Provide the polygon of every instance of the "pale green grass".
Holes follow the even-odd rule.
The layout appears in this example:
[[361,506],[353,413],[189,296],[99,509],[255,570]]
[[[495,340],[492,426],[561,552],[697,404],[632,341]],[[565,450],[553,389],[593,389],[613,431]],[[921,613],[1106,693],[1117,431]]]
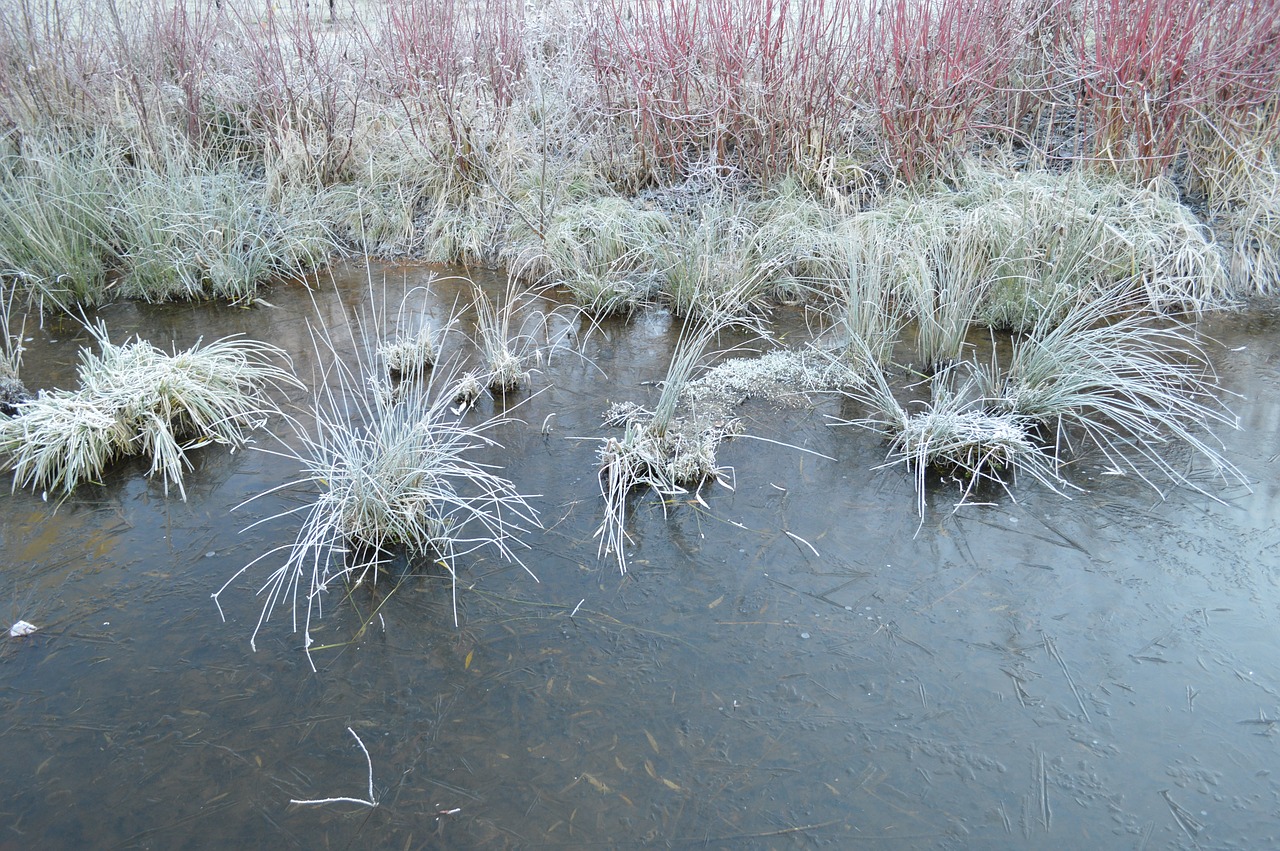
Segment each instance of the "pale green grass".
[[659,211],[643,209],[631,201],[615,196],[604,196],[562,205],[548,224],[544,240],[532,242],[514,262],[520,275],[548,284],[567,287],[577,303],[597,316],[634,312],[648,297],[656,272],[655,255],[674,230],[669,218]]
[[474,294],[477,340],[482,364],[487,371],[487,386],[493,391],[503,393],[521,388],[530,380],[529,362],[537,355],[536,340],[524,334],[513,334],[512,325],[518,302],[509,291],[503,304],[495,305],[482,289],[476,287]]
[[105,299],[108,271],[119,263],[111,211],[116,197],[116,177],[120,164],[117,152],[100,133],[82,142],[64,138],[23,138],[22,155],[13,153],[0,159],[0,276],[15,282],[37,297],[47,299],[54,305],[95,304]]
[[0,340],[0,381],[18,381],[20,376],[24,347],[26,324],[25,317],[15,332],[13,325],[14,308],[17,302],[19,293],[17,286],[8,286],[0,290],[0,332],[3,336]]
[[1241,282],[1247,292],[1268,295],[1280,292],[1280,180],[1276,186],[1263,191],[1240,206],[1215,216],[1214,226],[1229,249],[1229,259],[1234,279]]
[[[1153,309],[1201,312],[1221,306],[1230,294],[1230,283],[1219,252],[1191,211],[1178,202],[1174,188],[1166,181],[1155,181],[1138,188],[1119,179],[1082,172],[1058,174],[1043,171],[1017,172],[990,169],[969,163],[960,181],[959,191],[948,201],[957,208],[971,210],[989,225],[978,225],[990,257],[1002,257],[1015,245],[1049,265],[1053,262],[1053,252],[1068,246],[1076,269],[1095,290],[1089,295],[1097,297],[1124,285],[1133,286]],[[1093,248],[1086,254],[1080,245],[1091,242]]]
[[961,359],[965,349],[965,339],[986,296],[990,284],[983,247],[969,216],[961,216],[952,235],[946,240],[929,242],[924,260],[927,273],[915,280],[919,286],[908,293],[909,314],[915,318],[917,355],[922,369],[931,374]]
[[825,307],[820,313],[825,325],[825,347],[839,359],[845,359],[848,353],[867,351],[876,364],[887,362],[901,334],[907,300],[900,297],[903,276],[900,270],[902,259],[900,247],[891,231],[846,223],[838,229],[833,250],[826,269],[810,283],[825,296]]
[[[898,219],[941,218],[944,244],[958,227],[971,227],[986,259],[972,266],[992,301],[977,320],[1028,331],[1037,306],[1055,303],[1068,280],[1053,274],[1055,241],[1083,244],[1077,226],[1095,240],[1081,289],[1133,282],[1159,310],[1211,309],[1235,288],[1269,289],[1276,269],[1274,140],[1262,111],[1228,127],[1203,116],[1193,123],[1183,188],[1202,189],[1222,240],[1215,246],[1166,179],[1137,186],[1115,176],[1045,170],[1042,151],[1007,169],[971,157],[958,163],[946,184],[917,181],[908,193],[873,103],[851,76],[828,116],[821,108],[796,127],[787,102],[769,103],[766,85],[790,96],[785,82],[751,76],[731,83],[711,72],[702,35],[692,39],[688,67],[676,82],[692,100],[645,106],[625,78],[628,64],[598,66],[602,22],[579,2],[526,3],[497,70],[480,54],[441,64],[442,50],[470,51],[483,24],[464,3],[444,30],[432,31],[436,17],[397,5],[350,3],[331,20],[324,5],[251,3],[233,8],[191,3],[164,10],[149,3],[62,0],[55,7],[20,3],[5,13],[0,41],[11,61],[0,106],[27,141],[68,132],[82,139],[98,135],[166,178],[162,187],[129,173],[104,204],[91,185],[7,186],[14,203],[0,205],[0,271],[58,292],[61,302],[90,302],[124,292],[154,299],[206,291],[242,300],[251,282],[309,266],[339,238],[364,251],[513,267],[516,273],[569,286],[581,304],[603,312],[632,310],[653,296],[655,276],[666,275],[665,297],[681,315],[755,310],[765,298],[801,301],[813,280],[828,280],[837,225],[868,207]],[[747,191],[712,214],[644,209],[634,196],[704,178],[709,171],[738,181]],[[174,138],[210,162],[207,185],[158,165]],[[915,291],[910,265],[930,264],[944,249],[916,239],[917,222],[904,222],[903,292]],[[1030,42],[1031,67],[1010,70],[1013,80],[1043,80],[1060,70]],[[263,192],[254,218],[245,219],[243,189],[224,186],[231,166],[253,177],[247,193]],[[1003,91],[996,101],[1023,101],[1025,108],[1075,89]],[[671,127],[678,139],[648,138],[639,121]],[[112,206],[125,213],[113,229],[92,221]],[[777,160],[740,147],[781,143]],[[105,280],[123,270],[119,289],[104,295]],[[87,159],[75,169],[87,180],[98,172]],[[425,26],[416,33],[395,25],[407,17]],[[297,198],[327,201],[323,212]],[[317,217],[328,232],[313,242]],[[658,229],[669,249],[658,258]],[[704,124],[731,118],[734,128]]]
[[770,281],[779,265],[775,256],[759,254],[755,241],[756,228],[738,202],[721,199],[703,205],[692,220],[681,222],[675,233],[659,246],[657,260],[663,298],[677,317],[689,317],[714,324],[718,317],[744,318],[761,314],[770,290]]
[[756,228],[752,238],[752,249],[760,265],[768,271],[768,292],[774,299],[786,302],[802,301],[812,295],[813,283],[829,277],[832,265],[841,265],[845,258],[838,230],[842,217],[815,198],[797,179],[785,178],[767,189],[762,198],[746,206],[745,214]]
[[[1117,179],[1088,174],[998,171],[969,162],[956,179],[956,185],[919,189],[889,199],[870,211],[852,216],[848,228],[894,259],[889,286],[908,318],[917,319],[924,334],[921,357],[943,359],[962,335],[960,327],[977,319],[995,328],[1026,331],[1076,296],[1090,300],[1125,285],[1156,310],[1204,312],[1229,302],[1230,284],[1222,254],[1193,215],[1173,198],[1167,183],[1136,188]],[[948,315],[947,311],[968,313],[974,297],[979,303],[970,316]]]
[[263,185],[251,180],[235,167],[208,168],[176,158],[161,169],[140,169],[123,179],[125,185],[114,212],[123,269],[117,286],[121,295],[152,301],[214,297],[236,302],[250,301],[264,282],[299,276],[326,262],[335,245],[308,198],[294,198],[287,211],[265,204]]
[[267,281],[300,275],[325,261],[337,246],[316,211],[314,196],[298,195],[269,204],[264,183],[249,177],[238,163],[216,163],[201,157],[181,140],[173,139],[154,157],[110,141],[103,132],[83,141],[64,136],[25,137],[22,156],[12,155],[0,161],[0,275],[21,285],[32,295],[68,310],[120,296],[156,301],[213,297],[248,302]]

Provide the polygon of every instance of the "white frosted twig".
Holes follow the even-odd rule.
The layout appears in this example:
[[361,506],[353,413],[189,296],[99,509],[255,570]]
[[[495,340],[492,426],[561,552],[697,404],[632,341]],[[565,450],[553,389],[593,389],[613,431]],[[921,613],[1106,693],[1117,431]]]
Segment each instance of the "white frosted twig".
[[355,739],[366,757],[368,768],[368,800],[348,797],[336,797],[308,800],[291,799],[290,804],[311,805],[320,805],[334,803],[353,803],[375,808],[379,804],[374,795],[372,760],[368,751],[360,738],[350,726],[348,730]]
[[805,546],[814,553],[815,557],[821,557],[819,553],[816,549],[810,542],[787,530],[783,530],[785,534],[795,541]]

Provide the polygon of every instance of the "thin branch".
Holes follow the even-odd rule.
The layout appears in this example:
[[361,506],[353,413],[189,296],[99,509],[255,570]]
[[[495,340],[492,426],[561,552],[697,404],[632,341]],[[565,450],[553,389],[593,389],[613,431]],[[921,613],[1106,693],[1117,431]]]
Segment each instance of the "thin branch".
[[370,807],[379,806],[374,793],[372,761],[367,749],[358,735],[352,728],[348,726],[349,731],[365,755],[368,767],[368,799],[345,797],[335,797],[320,799],[311,799],[307,800],[295,799],[290,800],[290,804],[309,805],[321,805],[335,803],[352,803]]

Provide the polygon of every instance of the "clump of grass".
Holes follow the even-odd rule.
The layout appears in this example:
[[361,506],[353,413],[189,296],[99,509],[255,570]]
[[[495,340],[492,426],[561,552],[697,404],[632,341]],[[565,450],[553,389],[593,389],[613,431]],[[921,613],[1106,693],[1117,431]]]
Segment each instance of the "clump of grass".
[[1204,492],[1189,476],[1179,451],[1187,451],[1207,464],[1218,478],[1245,483],[1245,476],[1212,445],[1212,426],[1238,427],[1237,418],[1220,402],[1221,393],[1206,352],[1190,326],[1133,304],[1132,295],[1124,292],[1073,305],[1060,323],[1016,340],[1009,366],[993,395],[1000,409],[1057,430],[1056,451],[1065,453],[1075,433],[1096,446],[1116,471],[1131,472],[1163,494],[1156,478]]
[[421,377],[436,364],[439,354],[435,339],[435,335],[429,327],[423,327],[417,333],[410,336],[400,336],[384,341],[378,345],[376,352],[392,380],[401,380]]
[[557,210],[540,242],[535,242],[516,264],[523,274],[552,285],[563,285],[572,293],[576,303],[597,316],[633,312],[648,295],[655,269],[654,255],[673,229],[669,218],[661,212],[642,208],[625,199],[606,196],[567,204]]
[[80,482],[97,480],[108,465],[119,457],[140,454],[151,457],[150,475],[160,474],[167,492],[172,484],[184,499],[183,474],[190,464],[186,453],[209,444],[244,446],[249,430],[261,426],[273,408],[263,394],[264,386],[297,384],[291,374],[273,361],[286,358],[281,350],[262,342],[230,337],[170,355],[141,339],[118,345],[109,342],[105,325],[100,323],[91,329],[100,352],[82,349],[78,371],[80,387],[76,390],[43,391],[33,400],[19,405],[17,415],[0,421],[0,447],[8,457],[6,465],[14,470],[15,485],[69,494]]
[[1059,322],[1073,303],[1105,290],[1109,283],[1099,272],[1095,250],[1106,243],[1109,234],[1104,222],[1098,219],[1078,221],[1055,228],[1025,226],[1025,219],[1017,218],[1008,227],[1008,242],[992,260],[989,280],[975,316],[976,321],[993,330],[1014,333],[1026,333],[1039,326],[1051,327]]
[[31,395],[20,377],[23,351],[24,322],[16,333],[12,329],[11,321],[12,311],[17,293],[17,287],[9,287],[0,298],[0,331],[3,335],[0,345],[0,415],[11,416],[16,413],[18,405],[31,399]]
[[502,303],[496,305],[480,287],[475,287],[476,342],[484,378],[483,382],[492,392],[507,393],[524,387],[531,377],[533,366],[541,362],[543,355],[540,344],[548,335],[548,315],[540,309],[523,310],[524,305],[536,297],[531,291],[519,291],[515,278],[509,275]]
[[1280,286],[1280,179],[1274,186],[1242,204],[1215,216],[1214,225],[1228,247],[1233,279],[1241,283],[1243,291],[1261,294],[1273,294]]
[[1208,207],[1208,221],[1226,255],[1233,282],[1239,290],[1248,293],[1268,294],[1275,291],[1280,281],[1280,162],[1280,150],[1273,146],[1231,144],[1224,137],[1218,146],[1223,149],[1219,156],[1224,162],[1214,164],[1215,173],[1202,179],[1207,184],[1202,191]]
[[[900,287],[902,259],[893,239],[879,229],[865,227],[861,224],[840,227],[827,269],[812,279],[812,285],[827,298],[822,314],[827,324],[825,335],[832,355],[843,362],[849,352],[869,352],[872,361],[877,364],[887,361],[899,336],[901,309],[893,303]],[[858,366],[856,359],[849,366]]]
[[30,392],[14,370],[10,369],[7,364],[0,367],[0,415],[13,416],[18,412],[18,406],[32,399]]
[[989,259],[1006,257],[1012,245],[1035,262],[1030,280],[1042,283],[1041,290],[1060,290],[1062,283],[1054,280],[1055,268],[1065,265],[1084,281],[1079,288],[1093,299],[1122,287],[1130,287],[1155,310],[1203,312],[1222,306],[1231,290],[1220,253],[1192,212],[1178,201],[1176,190],[1168,180],[1154,180],[1138,187],[1116,178],[1076,171],[1060,175],[1045,171],[1012,172],[967,163],[958,193],[950,200],[957,208],[972,211]]
[[926,384],[930,396],[921,402],[919,410],[909,412],[897,399],[880,365],[867,361],[866,382],[850,394],[874,411],[869,417],[850,423],[881,433],[891,440],[885,467],[904,464],[914,477],[918,512],[923,519],[926,503],[927,473],[932,470],[961,485],[960,505],[966,504],[976,488],[985,483],[998,485],[1009,494],[1018,474],[1028,476],[1057,491],[1062,485],[1057,459],[1041,450],[1034,419],[1008,411],[997,410],[981,392],[981,383],[971,376],[961,382],[962,369],[970,364],[954,364],[934,374]]
[[677,317],[691,317],[713,321],[716,316],[747,317],[759,311],[768,293],[768,283],[776,266],[771,256],[760,256],[752,239],[757,229],[736,205],[728,202],[704,204],[696,219],[683,223],[676,233],[661,246],[658,259],[662,292]]
[[621,572],[626,573],[626,508],[629,495],[638,488],[648,488],[663,497],[683,494],[711,479],[723,482],[726,471],[716,463],[716,448],[724,438],[738,432],[738,421],[713,415],[701,417],[696,411],[687,417],[676,416],[680,399],[687,394],[695,373],[704,365],[710,345],[734,322],[722,317],[720,322],[684,327],[674,352],[658,399],[652,411],[635,404],[614,405],[605,415],[605,424],[623,428],[623,436],[606,438],[599,452],[601,493],[605,503],[605,518],[595,535],[601,539],[600,555],[615,554]]
[[0,275],[57,305],[95,304],[105,299],[108,271],[118,263],[111,209],[115,196],[116,151],[106,142],[105,134],[99,133],[84,141],[74,142],[67,139],[24,138],[20,151],[0,158]]
[[153,301],[214,297],[246,302],[266,280],[305,273],[324,261],[336,246],[307,197],[268,204],[264,183],[247,175],[240,163],[220,164],[199,155],[182,140],[171,140],[157,153],[132,150],[100,133],[84,141],[58,136],[24,138],[21,152],[0,159],[0,273],[64,309],[96,304],[116,295]]
[[923,259],[926,272],[914,279],[918,285],[909,292],[910,311],[916,322],[916,348],[924,370],[932,373],[955,362],[963,356],[965,339],[983,301],[988,284],[985,258],[971,225],[962,217],[952,238],[942,242],[931,242]]
[[295,632],[301,625],[310,654],[312,620],[322,615],[324,598],[337,582],[361,582],[397,551],[415,561],[429,560],[444,567],[453,581],[456,623],[456,580],[462,558],[486,548],[515,563],[521,563],[515,551],[520,533],[539,524],[536,512],[515,484],[482,459],[487,450],[500,448],[491,433],[512,421],[509,416],[494,416],[477,423],[464,422],[452,408],[458,388],[452,369],[438,369],[406,381],[395,395],[379,391],[379,377],[368,372],[360,357],[341,356],[330,330],[320,329],[312,334],[326,369],[304,412],[308,423],[291,418],[296,439],[285,442],[279,453],[299,464],[303,474],[287,486],[307,489],[313,495],[303,507],[283,513],[302,517],[294,541],[262,555],[235,576],[267,558],[284,552],[284,562],[269,575],[261,590],[267,595],[251,644],[276,605],[289,607]]
[[1092,446],[1100,452],[1114,474],[1132,473],[1163,495],[1162,482],[1211,495],[1190,473],[1186,455],[1200,459],[1220,480],[1245,483],[1245,477],[1212,443],[1213,426],[1237,427],[1235,417],[1225,408],[1205,351],[1191,328],[1145,305],[1130,286],[1092,300],[1072,301],[1055,324],[1044,323],[1013,342],[1013,353],[1006,368],[963,360],[937,373],[930,381],[903,389],[928,388],[920,411],[909,413],[896,397],[885,374],[864,347],[861,351],[869,380],[847,392],[874,413],[854,423],[888,435],[892,441],[888,463],[904,463],[915,473],[920,511],[924,509],[925,469],[935,469],[962,484],[965,501],[978,482],[993,482],[1008,490],[1017,475],[1025,474],[1057,491],[1066,484],[1061,469]]
[[600,555],[615,554],[621,573],[626,573],[626,505],[630,494],[638,488],[648,488],[663,498],[684,494],[710,480],[726,483],[727,470],[717,464],[716,449],[726,437],[738,433],[738,420],[714,421],[680,418],[673,420],[664,430],[657,426],[654,413],[638,407],[632,408],[613,408],[606,415],[606,424],[619,425],[624,429],[623,436],[607,438],[599,452],[601,490],[605,503],[605,519],[595,534],[601,538]]
[[1091,300],[1119,287],[1128,287],[1155,309],[1200,312],[1225,304],[1230,288],[1221,254],[1189,211],[1173,198],[1166,183],[1135,188],[1117,179],[1079,173],[1009,172],[967,163],[952,186],[941,184],[902,195],[849,219],[848,231],[879,249],[867,256],[869,262],[883,264],[890,257],[889,287],[908,318],[916,320],[922,332],[921,354],[925,361],[946,361],[971,320],[985,321],[995,328],[1024,331],[1047,318],[1049,308],[1060,310],[1076,296]]
[[157,167],[145,164],[121,174],[122,189],[112,212],[122,265],[117,287],[124,296],[152,301],[213,297],[242,302],[252,298],[261,284],[272,279],[302,275],[322,263],[334,249],[334,242],[305,196],[274,205],[266,204],[264,184],[248,177],[235,165],[221,166],[192,159],[178,150]]
[[529,357],[522,344],[528,341],[523,335],[512,336],[510,327],[514,310],[514,301],[510,300],[501,307],[495,307],[483,290],[477,288],[474,295],[477,320],[477,331],[482,360],[488,371],[487,385],[492,391],[503,392],[518,389],[528,381],[531,372],[525,368]]
[[475,370],[467,370],[452,384],[451,391],[452,402],[455,406],[454,413],[459,414],[470,408],[486,388],[481,376]]
[[754,253],[761,266],[769,271],[768,284],[769,295],[781,302],[801,302],[812,293],[812,281],[824,278],[833,262],[839,262],[842,247],[838,238],[838,218],[834,212],[817,200],[794,178],[785,178],[773,187],[759,200],[748,205],[746,212],[755,229],[752,239]]

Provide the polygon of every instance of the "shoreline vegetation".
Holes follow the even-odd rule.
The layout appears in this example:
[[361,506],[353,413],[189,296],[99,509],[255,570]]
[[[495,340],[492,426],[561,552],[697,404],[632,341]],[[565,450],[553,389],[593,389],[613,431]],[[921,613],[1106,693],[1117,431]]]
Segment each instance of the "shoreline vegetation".
[[867,266],[854,255],[869,241],[899,258],[886,283],[900,303],[941,265],[971,264],[988,319],[1008,318],[1013,290],[1054,289],[1032,266],[1053,264],[1074,237],[1100,243],[1078,261],[1085,276],[1132,277],[1158,307],[1215,308],[1231,297],[1275,290],[1280,259],[1280,164],[1277,160],[1280,43],[1279,0],[1219,4],[1196,0],[828,0],[814,3],[744,0],[450,0],[426,5],[405,0],[350,5],[161,3],[156,0],[15,0],[0,15],[0,264],[6,281],[69,306],[121,298],[250,300],[261,283],[305,272],[344,252],[507,267],[523,281],[565,286],[580,304],[605,313],[657,303],[687,316],[821,294],[821,283]]
[[[510,288],[502,304],[476,293],[488,377],[452,376],[425,396],[362,398],[363,423],[339,423],[337,395],[388,376],[341,373],[341,388],[314,388],[313,419],[365,450],[368,470],[349,469],[323,452],[298,459],[340,512],[316,510],[281,571],[267,606],[308,582],[307,605],[351,567],[301,575],[308,550],[340,551],[343,540],[444,552],[448,564],[481,539],[509,557],[508,525],[464,498],[456,502],[481,529],[458,548],[453,516],[417,517],[438,483],[471,478],[490,502],[534,527],[536,515],[512,482],[429,447],[417,421],[435,422],[461,453],[484,441],[494,421],[467,425],[468,394],[519,389],[543,353],[512,317],[523,291],[558,288],[592,321],[666,308],[685,329],[655,410],[613,408],[606,418],[623,436],[601,438],[602,550],[625,568],[627,498],[642,487],[666,496],[727,478],[715,459],[716,443],[738,432],[733,405],[754,393],[843,392],[865,415],[845,422],[885,435],[888,461],[911,470],[924,513],[927,470],[959,485],[962,505],[991,482],[1009,491],[1017,474],[1066,493],[1070,459],[1090,445],[1115,471],[1215,494],[1193,465],[1241,485],[1247,478],[1216,451],[1211,429],[1231,425],[1196,318],[1280,290],[1280,0],[815,0],[471,0],[247,4],[146,0],[13,0],[0,9],[0,274],[5,289],[6,381],[17,381],[21,347],[8,319],[22,309],[80,312],[113,300],[217,299],[252,305],[264,283],[311,274],[340,256],[391,257],[507,269]],[[427,450],[446,458],[438,480],[400,482],[402,524],[388,527],[354,486],[339,494],[337,482],[375,480],[385,465]],[[431,334],[391,341],[374,334],[391,380],[424,382],[437,354]],[[795,351],[769,344],[769,312],[775,304],[801,304],[816,318],[814,338]],[[762,358],[729,357],[718,331],[748,326],[767,342]],[[18,481],[74,488],[74,465],[37,473],[13,440]],[[13,406],[17,421],[57,401],[45,392]],[[157,467],[180,490],[181,458]]]

